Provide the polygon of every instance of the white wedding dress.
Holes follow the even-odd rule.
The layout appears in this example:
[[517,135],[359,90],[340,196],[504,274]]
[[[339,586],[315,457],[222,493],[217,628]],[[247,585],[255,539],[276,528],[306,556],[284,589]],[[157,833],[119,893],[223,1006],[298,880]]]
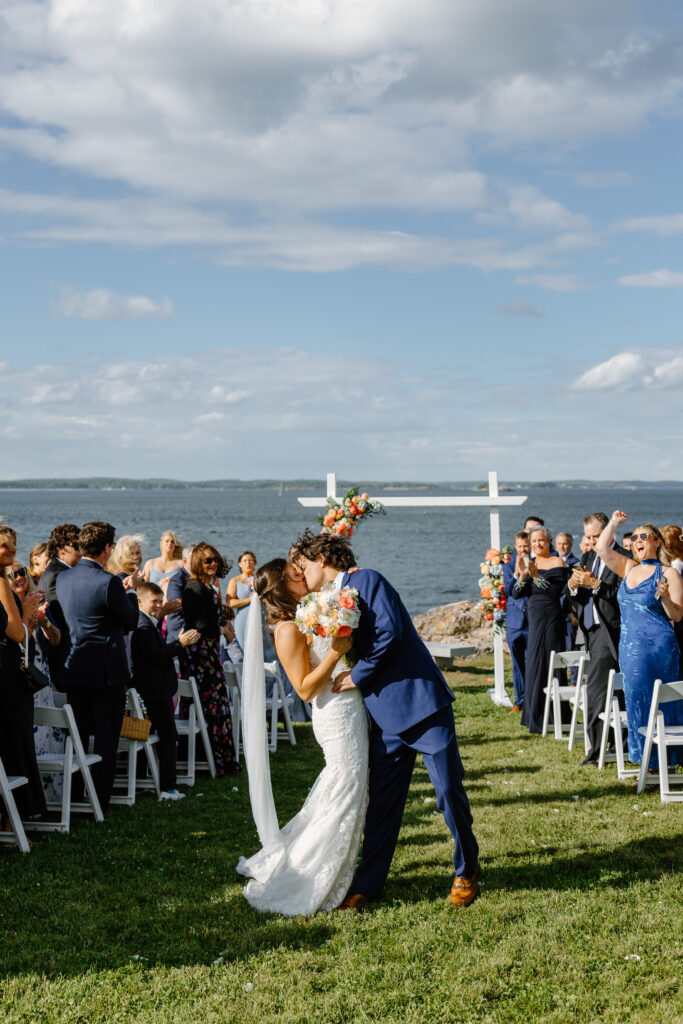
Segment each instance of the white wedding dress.
[[[244,890],[245,899],[255,908],[288,916],[312,914],[333,909],[344,899],[353,877],[366,812],[368,785],[368,721],[361,693],[355,689],[333,695],[331,681],[312,701],[314,734],[324,753],[325,767],[315,782],[300,812],[291,820],[257,853],[248,859],[241,857],[236,870],[250,879]],[[315,636],[309,652],[310,667],[316,667],[329,651],[331,641]],[[346,667],[341,660],[334,669],[333,678]]]

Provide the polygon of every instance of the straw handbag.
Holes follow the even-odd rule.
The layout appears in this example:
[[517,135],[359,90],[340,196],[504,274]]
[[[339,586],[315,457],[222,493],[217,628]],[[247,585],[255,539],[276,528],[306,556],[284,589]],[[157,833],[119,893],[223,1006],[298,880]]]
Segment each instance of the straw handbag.
[[144,742],[148,740],[151,728],[151,722],[146,713],[146,709],[141,699],[140,705],[144,718],[139,718],[132,716],[127,708],[124,714],[120,734],[122,738]]

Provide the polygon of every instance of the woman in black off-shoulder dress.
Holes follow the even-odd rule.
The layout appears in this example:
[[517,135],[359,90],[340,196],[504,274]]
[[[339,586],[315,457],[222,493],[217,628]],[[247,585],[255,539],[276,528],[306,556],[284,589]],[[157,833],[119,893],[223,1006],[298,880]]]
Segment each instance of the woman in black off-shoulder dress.
[[515,596],[527,596],[529,627],[526,657],[525,682],[525,698],[520,722],[533,733],[542,733],[545,697],[544,689],[546,685],[551,651],[565,651],[566,620],[561,604],[561,598],[569,576],[569,570],[562,559],[551,555],[552,535],[542,525],[530,531],[530,545],[534,561],[518,558],[515,570],[517,578],[515,585]]

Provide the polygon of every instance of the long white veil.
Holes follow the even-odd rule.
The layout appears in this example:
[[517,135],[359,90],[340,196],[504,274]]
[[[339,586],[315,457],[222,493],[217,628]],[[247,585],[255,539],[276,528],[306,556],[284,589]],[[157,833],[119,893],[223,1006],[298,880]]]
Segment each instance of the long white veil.
[[255,592],[251,599],[247,622],[242,681],[242,722],[244,751],[248,774],[252,812],[262,846],[271,845],[278,835],[279,829],[272,792],[269,756],[267,744],[265,676],[261,606],[258,596]]

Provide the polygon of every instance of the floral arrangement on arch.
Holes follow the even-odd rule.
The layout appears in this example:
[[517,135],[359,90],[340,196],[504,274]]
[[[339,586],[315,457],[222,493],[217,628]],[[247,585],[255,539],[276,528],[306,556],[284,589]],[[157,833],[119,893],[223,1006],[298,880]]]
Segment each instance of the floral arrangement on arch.
[[372,501],[367,493],[360,493],[360,487],[353,487],[348,490],[339,504],[334,498],[328,497],[326,514],[318,516],[318,520],[322,525],[322,532],[337,535],[348,539],[353,535],[354,529],[360,522],[374,515],[386,514],[384,507],[380,501]]
[[499,632],[504,627],[507,598],[504,590],[503,573],[503,563],[509,563],[513,549],[507,546],[500,549],[490,548],[486,553],[480,567],[481,576],[479,583],[481,598],[479,606],[485,610],[485,620],[494,622],[494,631]]

